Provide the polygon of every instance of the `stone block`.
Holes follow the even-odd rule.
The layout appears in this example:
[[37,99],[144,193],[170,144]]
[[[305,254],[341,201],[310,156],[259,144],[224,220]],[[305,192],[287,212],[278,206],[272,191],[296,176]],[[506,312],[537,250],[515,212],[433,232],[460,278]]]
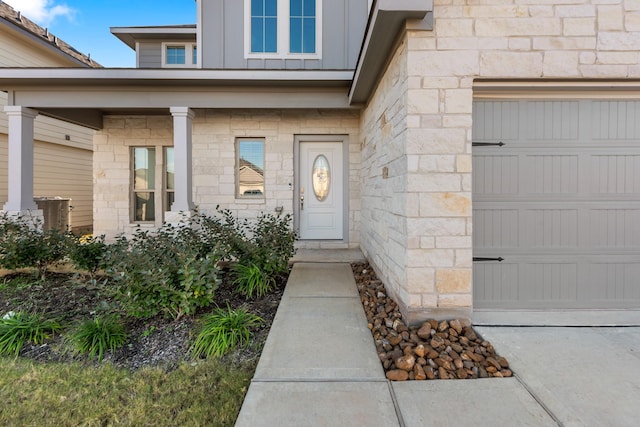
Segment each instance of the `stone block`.
[[436,289],[441,294],[466,294],[471,292],[471,285],[472,271],[469,269],[438,269],[436,272]]
[[459,218],[441,218],[411,218],[407,219],[407,230],[410,230],[410,234],[421,236],[462,236],[467,235],[466,219],[461,217]]
[[471,268],[473,264],[473,251],[470,249],[455,249],[456,258],[455,265],[457,267],[467,267]]
[[461,248],[472,248],[472,236],[441,236],[435,238],[436,244],[436,248],[460,249]]
[[407,276],[408,284],[407,289],[412,293],[433,293],[435,289],[435,268],[411,268],[407,270]]
[[455,217],[462,216],[466,217],[471,215],[471,195],[467,193],[460,193],[445,192],[441,193],[426,193],[420,194],[420,216],[433,217],[437,216],[450,217]]
[[480,58],[480,75],[484,77],[508,77],[512,78],[519,77],[542,77],[543,55],[541,52],[482,52]]
[[597,47],[598,51],[637,51],[640,44],[640,33],[632,32],[633,33],[617,32],[601,32],[598,34]]
[[464,113],[471,114],[472,110],[473,96],[473,91],[470,89],[445,89],[445,112],[449,114],[454,113]]
[[512,5],[513,4],[503,5],[490,5],[475,4],[464,7],[464,17],[481,18],[496,18],[501,17],[505,18],[518,17],[525,17],[529,16],[527,7]]
[[471,173],[472,171],[472,156],[467,154],[456,155],[456,171],[460,173]]
[[449,249],[421,249],[419,250],[415,249],[407,251],[408,258],[407,265],[409,268],[418,267],[453,267],[454,263],[454,251]]
[[596,53],[594,52],[580,52],[579,57],[579,63],[582,64],[595,64],[596,60]]
[[592,78],[610,78],[615,77],[624,78],[628,76],[629,71],[629,67],[625,65],[581,65],[580,68],[583,77]]
[[435,89],[413,89],[408,91],[407,96],[407,114],[433,114],[439,112],[439,92]]
[[597,7],[597,25],[599,31],[621,31],[624,27],[624,11],[620,5],[601,5]]
[[447,37],[458,37],[473,36],[473,27],[474,21],[473,19],[455,18],[450,19],[448,18],[438,18],[435,22],[435,33],[438,38]]
[[531,50],[531,39],[528,37],[512,37],[508,39],[508,49],[515,51],[527,51]]
[[472,307],[472,295],[468,294],[447,294],[443,295],[438,295],[438,307],[444,308],[459,307]]
[[625,13],[625,23],[624,21],[626,31],[630,31],[639,32],[640,30],[640,13],[638,12],[629,12]]
[[580,73],[578,65],[579,59],[579,52],[555,51],[550,52],[545,52],[543,64],[543,73],[544,77],[580,77]]
[[586,18],[565,18],[563,21],[563,36],[596,36],[596,19],[591,17]]
[[412,174],[408,176],[408,191],[415,192],[459,192],[461,189],[461,177],[459,174],[451,173],[427,173],[423,174]]
[[470,76],[477,75],[479,71],[478,51],[411,51],[407,59],[407,71],[409,75],[450,77],[453,76]]
[[426,129],[411,129],[406,132],[407,136],[407,153],[412,154],[455,154],[464,153],[467,138],[466,129]]
[[545,36],[556,36],[562,34],[562,22],[560,18],[548,18],[493,18],[477,20],[475,26],[476,36],[483,37],[500,37],[523,36]]
[[620,64],[638,64],[639,60],[639,54],[636,50],[636,52],[597,52],[596,63],[599,64],[607,64],[611,65]]
[[422,155],[418,157],[419,163],[418,171],[423,172],[455,172],[455,164],[456,156],[452,155]]
[[564,5],[560,4],[555,7],[555,16],[562,17],[596,17],[596,7],[590,4],[576,5]]

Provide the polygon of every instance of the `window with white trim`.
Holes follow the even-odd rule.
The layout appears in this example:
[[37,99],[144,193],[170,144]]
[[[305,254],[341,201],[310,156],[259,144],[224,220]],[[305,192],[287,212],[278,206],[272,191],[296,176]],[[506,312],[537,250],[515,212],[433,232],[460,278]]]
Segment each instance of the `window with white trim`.
[[132,147],[132,189],[131,218],[134,223],[161,223],[165,212],[169,210],[174,199],[174,162],[173,147]]
[[322,0],[245,0],[245,57],[250,58],[284,58],[317,59],[321,57]]
[[164,42],[162,45],[162,66],[171,68],[173,67],[178,68],[183,67],[185,68],[197,66],[197,47],[195,43],[178,43]]
[[236,198],[264,198],[265,194],[264,163],[265,163],[265,141],[261,138],[238,138],[236,141]]

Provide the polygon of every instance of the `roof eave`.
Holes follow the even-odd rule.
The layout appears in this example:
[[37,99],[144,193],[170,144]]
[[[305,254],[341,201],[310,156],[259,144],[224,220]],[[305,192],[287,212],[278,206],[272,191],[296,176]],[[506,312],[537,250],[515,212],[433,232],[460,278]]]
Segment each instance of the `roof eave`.
[[154,40],[196,40],[196,26],[195,25],[169,26],[129,27],[111,27],[110,32],[133,50],[136,48],[136,41],[153,39]]
[[[433,0],[377,0],[373,6],[355,71],[353,81],[349,95],[350,102],[355,104],[367,102],[371,95],[385,68],[396,42],[398,34],[403,31],[407,20],[424,20],[433,9]],[[426,24],[431,25],[430,19]]]

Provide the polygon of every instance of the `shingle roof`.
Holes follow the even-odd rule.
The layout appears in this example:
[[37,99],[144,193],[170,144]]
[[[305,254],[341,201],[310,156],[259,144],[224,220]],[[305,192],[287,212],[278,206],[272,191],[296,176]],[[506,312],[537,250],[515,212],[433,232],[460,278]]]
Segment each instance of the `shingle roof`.
[[49,43],[52,47],[92,68],[103,68],[100,64],[93,60],[89,56],[78,51],[70,45],[47,31],[48,29],[43,28],[27,18],[21,15],[21,13],[15,10],[9,5],[0,0],[0,18],[37,37],[46,43]]

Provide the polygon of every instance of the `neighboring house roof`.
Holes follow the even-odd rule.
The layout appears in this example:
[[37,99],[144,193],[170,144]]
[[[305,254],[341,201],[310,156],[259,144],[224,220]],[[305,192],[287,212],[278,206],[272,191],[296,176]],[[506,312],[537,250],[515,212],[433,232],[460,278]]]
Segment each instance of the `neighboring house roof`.
[[82,66],[94,68],[101,68],[102,66],[87,55],[80,52],[67,43],[47,31],[49,29],[43,28],[27,18],[7,4],[0,0],[0,24],[4,23],[9,24],[26,33],[43,43],[76,61]]
[[154,26],[118,27],[110,27],[111,33],[132,49],[136,50],[136,40],[169,40],[173,41],[178,40],[196,41],[196,24],[188,24],[186,25]]
[[264,174],[263,170],[253,163],[243,158],[239,158],[239,167],[240,169],[247,168],[252,170],[261,176]]

